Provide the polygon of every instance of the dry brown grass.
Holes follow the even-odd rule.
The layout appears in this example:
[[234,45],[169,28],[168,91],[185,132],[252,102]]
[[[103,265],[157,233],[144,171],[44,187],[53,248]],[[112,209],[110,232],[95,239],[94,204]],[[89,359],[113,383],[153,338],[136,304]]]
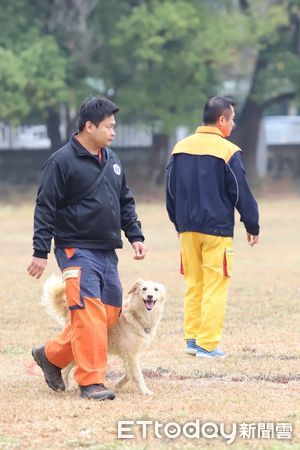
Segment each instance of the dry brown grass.
[[[75,383],[67,394],[58,394],[49,390],[38,367],[33,364],[30,354],[31,345],[42,343],[56,332],[57,328],[46,315],[39,302],[43,280],[38,281],[28,278],[25,270],[31,254],[31,238],[33,202],[17,206],[2,205],[0,209],[1,233],[0,239],[1,257],[0,402],[0,449],[99,449],[210,448],[227,448],[221,439],[210,440],[189,440],[182,438],[176,440],[142,439],[138,433],[133,441],[116,440],[117,419],[153,419],[164,423],[174,420],[181,424],[198,418],[202,422],[285,422],[294,423],[293,441],[286,442],[275,440],[237,440],[231,447],[235,449],[258,448],[278,449],[285,448],[300,449],[300,350],[299,346],[300,304],[299,268],[300,264],[299,228],[300,218],[300,198],[296,196],[287,198],[260,200],[262,232],[260,244],[251,249],[247,246],[243,227],[237,223],[235,244],[236,252],[236,264],[231,286],[222,346],[229,356],[225,360],[205,362],[183,355],[184,342],[182,338],[182,297],[184,290],[184,281],[178,272],[179,262],[176,235],[166,216],[163,204],[138,203],[138,212],[143,223],[149,249],[147,259],[142,262],[133,261],[129,245],[119,252],[120,271],[125,293],[136,278],[152,279],[164,283],[168,291],[168,304],[155,343],[142,359],[148,385],[156,394],[154,398],[145,398],[131,385],[124,388],[113,402],[95,402],[79,399]],[[107,386],[112,387],[123,366],[118,359],[110,359]],[[45,276],[58,271],[52,255]]]

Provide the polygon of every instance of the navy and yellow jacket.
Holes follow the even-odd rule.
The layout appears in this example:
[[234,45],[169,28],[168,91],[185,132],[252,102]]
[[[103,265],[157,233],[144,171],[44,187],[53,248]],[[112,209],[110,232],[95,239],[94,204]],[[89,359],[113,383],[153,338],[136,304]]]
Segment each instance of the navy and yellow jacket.
[[197,128],[196,133],[178,142],[174,148],[170,162],[167,169],[167,210],[170,218],[178,232],[192,231],[217,236],[232,237],[234,228],[234,208],[236,207],[248,233],[255,235],[259,235],[259,219],[257,203],[248,185],[241,159],[241,151],[236,145],[225,139],[218,128],[211,126],[202,126]]

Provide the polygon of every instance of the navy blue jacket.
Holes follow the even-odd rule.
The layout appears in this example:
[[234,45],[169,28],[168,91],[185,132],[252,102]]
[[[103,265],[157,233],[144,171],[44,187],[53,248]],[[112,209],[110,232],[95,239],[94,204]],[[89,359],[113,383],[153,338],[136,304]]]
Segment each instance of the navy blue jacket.
[[[143,241],[144,237],[135,210],[135,202],[126,182],[122,165],[116,154],[110,150],[104,149],[101,161],[85,149],[73,135],[69,143],[50,156],[43,169],[37,197],[34,219],[34,234],[33,238],[34,256],[45,258],[50,251],[52,237],[54,237],[55,245],[62,248],[73,247],[106,250],[110,250],[122,247],[121,228],[130,242]],[[97,178],[100,172],[107,163],[108,165],[102,180],[95,188],[93,192],[89,192],[89,188]],[[106,157],[110,151],[110,159]],[[79,199],[73,202],[75,198]]]
[[232,237],[234,229],[234,209],[237,208],[248,234],[259,235],[259,219],[257,203],[248,185],[241,159],[241,151],[233,144],[222,137],[217,129],[213,127],[198,127],[196,134],[179,142],[176,146],[167,169],[167,210],[170,218],[178,232],[192,231],[217,236]]

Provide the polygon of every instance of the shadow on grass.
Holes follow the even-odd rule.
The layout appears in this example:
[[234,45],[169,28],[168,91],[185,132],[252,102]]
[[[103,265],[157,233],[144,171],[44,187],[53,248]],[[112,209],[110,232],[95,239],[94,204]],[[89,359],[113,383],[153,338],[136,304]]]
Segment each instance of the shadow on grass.
[[[233,375],[231,376],[226,373],[218,373],[211,371],[203,371],[197,370],[191,375],[186,375],[178,374],[170,370],[158,366],[157,369],[144,369],[143,372],[145,378],[152,379],[156,379],[172,381],[179,381],[201,379],[220,379],[232,382],[241,382],[260,381],[285,384],[291,381],[300,381],[300,374],[291,374],[287,375],[279,374],[272,374],[270,370],[268,374],[252,375]],[[121,371],[107,372],[107,379],[114,380],[119,378],[123,375]]]

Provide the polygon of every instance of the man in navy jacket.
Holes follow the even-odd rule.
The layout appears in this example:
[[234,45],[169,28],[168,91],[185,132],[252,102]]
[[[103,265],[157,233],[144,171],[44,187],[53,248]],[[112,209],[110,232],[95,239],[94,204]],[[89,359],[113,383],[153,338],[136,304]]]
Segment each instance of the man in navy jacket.
[[241,159],[241,151],[237,146],[225,139],[233,130],[235,113],[233,100],[225,97],[213,97],[206,102],[203,114],[203,126],[198,127],[196,133],[177,143],[173,151],[167,174],[167,210],[170,218],[179,234],[182,263],[187,289],[184,301],[184,331],[187,344],[186,353],[204,358],[225,357],[224,352],[217,347],[221,339],[229,281],[232,272],[233,252],[234,209],[238,210],[247,232],[247,239],[251,247],[258,242],[259,228],[259,220],[257,203],[249,189]]
[[71,321],[62,332],[42,346],[33,348],[32,355],[44,373],[46,381],[53,390],[66,390],[60,371],[74,360],[76,364],[74,376],[80,387],[81,396],[97,400],[113,399],[115,394],[104,386],[107,362],[107,329],[115,323],[119,316],[122,304],[122,290],[117,267],[118,259],[114,249],[122,247],[121,228],[133,247],[135,259],[144,259],[146,252],[143,233],[135,211],[135,202],[127,185],[122,165],[116,154],[108,148],[115,136],[115,116],[119,108],[105,97],[88,97],[81,105],[79,113],[78,130],[67,144],[52,155],[44,166],[37,197],[34,219],[33,256],[28,268],[28,274],[39,279],[45,268],[53,236],[55,247],[55,255],[66,285],[66,295]]

